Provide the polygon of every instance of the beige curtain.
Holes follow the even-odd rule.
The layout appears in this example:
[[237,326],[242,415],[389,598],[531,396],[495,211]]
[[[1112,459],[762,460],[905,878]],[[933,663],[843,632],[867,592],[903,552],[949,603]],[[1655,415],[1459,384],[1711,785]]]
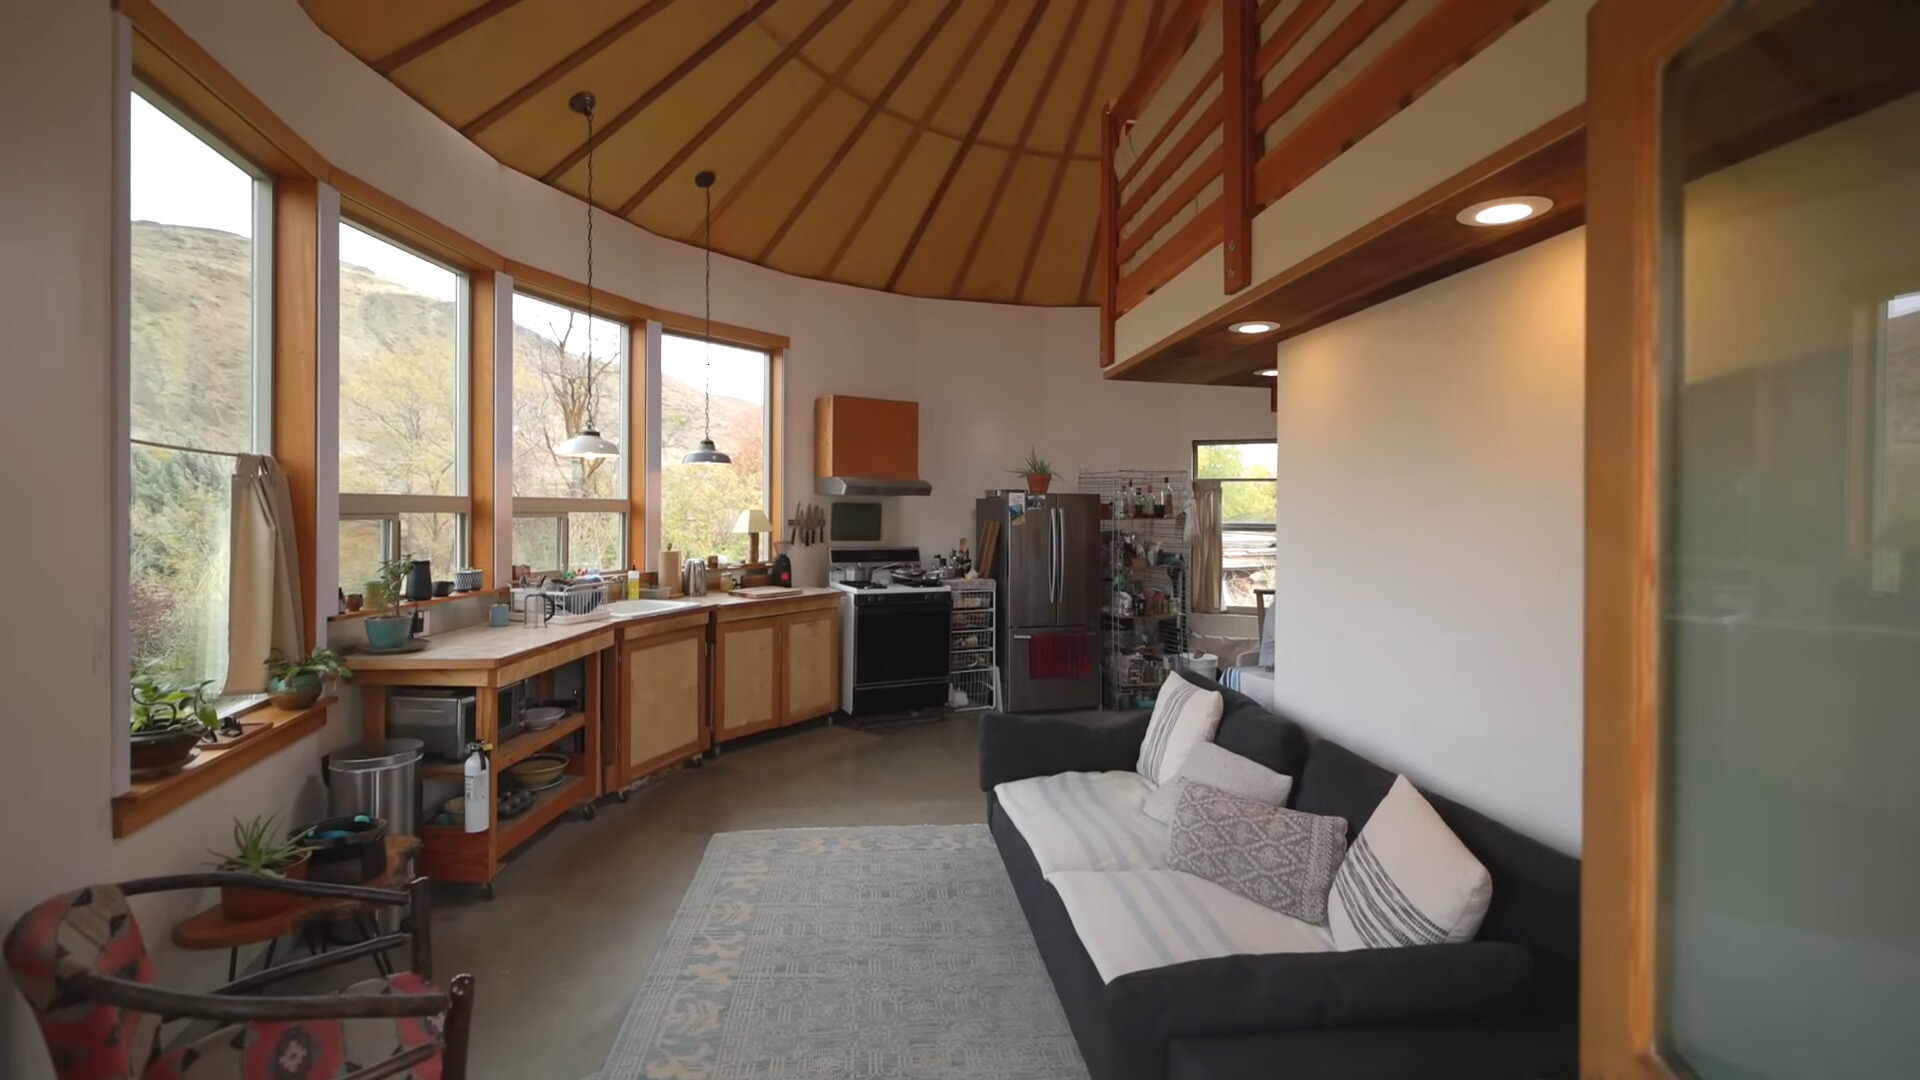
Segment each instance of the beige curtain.
[[1190,611],[1198,613],[1218,612],[1221,608],[1222,550],[1222,484],[1216,480],[1194,480],[1193,485],[1192,510],[1187,519],[1187,537],[1191,567],[1188,586]]
[[242,454],[238,458],[232,487],[228,662],[224,693],[233,695],[263,692],[266,680],[264,665],[270,653],[276,650],[288,657],[304,655],[303,614],[298,575],[298,553],[288,481],[275,460],[269,456]]

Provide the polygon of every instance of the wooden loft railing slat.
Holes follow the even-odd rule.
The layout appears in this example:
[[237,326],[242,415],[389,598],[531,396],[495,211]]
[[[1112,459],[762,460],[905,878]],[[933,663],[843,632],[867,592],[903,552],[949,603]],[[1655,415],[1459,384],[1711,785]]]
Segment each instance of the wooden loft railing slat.
[[1538,7],[1540,0],[1447,0],[1420,21],[1283,140],[1268,149],[1255,169],[1255,204],[1270,205],[1387,120],[1421,93]]
[[1125,120],[1137,118],[1139,111],[1171,74],[1181,57],[1185,55],[1205,15],[1220,0],[1185,0],[1168,20],[1153,48],[1142,61],[1134,76],[1122,90],[1114,102],[1115,114]]
[[1335,68],[1357,49],[1405,4],[1405,0],[1364,0],[1292,71],[1265,97],[1255,115],[1255,130],[1263,132],[1302,99],[1306,93],[1326,79]]
[[1223,0],[1223,81],[1222,90],[1223,112],[1223,192],[1220,202],[1223,237],[1223,290],[1230,295],[1247,286],[1251,276],[1252,171],[1258,137],[1252,122],[1257,89],[1253,69],[1259,31],[1253,0]]
[[1193,156],[1202,142],[1220,127],[1224,105],[1217,97],[1192,123],[1142,182],[1128,194],[1123,195],[1119,220],[1123,225],[1135,217]]
[[1204,209],[1118,282],[1116,298],[1116,314],[1130,310],[1222,241],[1221,221],[1217,201]]
[[1123,263],[1139,251],[1185,207],[1192,204],[1209,183],[1222,176],[1224,160],[1223,148],[1216,148],[1203,157],[1192,171],[1130,231],[1120,239],[1119,256]]
[[1221,74],[1221,64],[1217,60],[1208,69],[1136,156],[1120,179],[1122,190],[1126,188],[1153,157],[1155,153],[1181,124],[1198,101],[1214,84]]
[[1255,70],[1256,78],[1265,78],[1331,7],[1336,0],[1302,0],[1301,4],[1284,19],[1273,35],[1262,43],[1256,58]]

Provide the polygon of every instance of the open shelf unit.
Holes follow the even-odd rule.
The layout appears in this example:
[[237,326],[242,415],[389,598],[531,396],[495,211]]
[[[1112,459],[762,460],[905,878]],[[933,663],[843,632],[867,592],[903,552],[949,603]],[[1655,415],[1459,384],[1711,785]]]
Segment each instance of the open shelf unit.
[[[1106,599],[1102,613],[1103,704],[1108,708],[1126,708],[1150,702],[1172,667],[1172,658],[1187,650],[1189,638],[1188,546],[1184,529],[1191,506],[1191,480],[1187,470],[1082,470],[1078,490],[1100,496],[1103,558],[1102,580]],[[1163,516],[1134,516],[1131,494],[1149,489],[1169,494]]]
[[[497,774],[546,749],[585,726],[587,716],[581,712],[572,712],[548,729],[537,731],[524,731],[499,743],[490,757],[490,766]],[[423,762],[419,770],[421,775],[459,779],[464,777],[464,764],[456,762]]]

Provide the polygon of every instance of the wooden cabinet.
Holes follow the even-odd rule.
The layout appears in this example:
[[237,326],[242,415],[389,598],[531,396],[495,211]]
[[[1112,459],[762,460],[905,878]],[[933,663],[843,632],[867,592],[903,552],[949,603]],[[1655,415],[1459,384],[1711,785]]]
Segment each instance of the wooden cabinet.
[[781,688],[784,618],[778,617],[719,622],[716,627],[713,681],[713,728],[716,741],[735,738],[778,726],[784,718],[781,705]]
[[785,644],[783,690],[783,724],[797,723],[833,712],[839,705],[839,647],[838,610],[834,609],[793,614],[784,618]]
[[815,399],[815,477],[859,477],[893,479],[918,479],[918,403],[835,395]]
[[707,747],[707,620],[704,612],[659,626],[627,631],[618,647],[616,664],[610,666],[616,703],[609,722],[606,753],[607,791],[619,790],[668,765],[700,755]]

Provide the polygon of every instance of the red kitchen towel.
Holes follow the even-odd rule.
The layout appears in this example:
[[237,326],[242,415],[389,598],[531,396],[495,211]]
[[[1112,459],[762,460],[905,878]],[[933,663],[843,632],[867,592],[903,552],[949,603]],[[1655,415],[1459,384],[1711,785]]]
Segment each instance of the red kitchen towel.
[[1092,636],[1081,633],[1057,633],[1053,634],[1035,634],[1029,640],[1028,669],[1030,677],[1038,679],[1071,679],[1086,678],[1092,674],[1094,654]]

